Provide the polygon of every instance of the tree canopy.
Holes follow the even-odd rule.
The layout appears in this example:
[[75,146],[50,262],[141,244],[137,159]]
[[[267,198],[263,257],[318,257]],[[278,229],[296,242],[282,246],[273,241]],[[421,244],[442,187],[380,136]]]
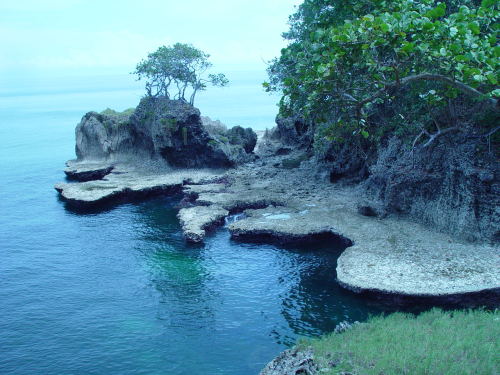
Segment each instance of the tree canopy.
[[174,99],[186,100],[186,96],[189,95],[189,102],[192,106],[197,92],[205,90],[209,84],[214,86],[225,87],[229,82],[224,74],[206,74],[213,64],[209,62],[209,55],[189,44],[176,43],[172,46],[161,46],[154,52],[149,54],[148,57],[140,62],[133,73],[137,75],[139,80],[146,79],[146,91],[148,96],[164,96]]
[[[268,71],[270,80],[263,85],[269,91],[281,91],[283,95],[280,105],[282,113],[300,113],[319,122],[328,122],[332,140],[340,129],[349,129],[349,133],[361,135],[367,139],[370,135],[370,118],[377,106],[394,104],[400,95],[413,95],[411,100],[420,101],[428,108],[448,104],[450,99],[464,96],[498,112],[500,50],[499,41],[499,3],[495,0],[449,0],[442,2],[431,0],[414,1],[410,0],[362,0],[354,2],[335,0],[306,0],[290,18],[290,30],[283,36],[291,42],[270,65]],[[432,138],[425,126],[421,125],[422,132]],[[442,134],[438,123],[436,134]]]

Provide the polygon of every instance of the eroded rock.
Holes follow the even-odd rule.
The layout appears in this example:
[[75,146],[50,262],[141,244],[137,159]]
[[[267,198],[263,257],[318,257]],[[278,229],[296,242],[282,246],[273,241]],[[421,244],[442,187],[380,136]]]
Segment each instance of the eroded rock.
[[185,237],[188,242],[197,243],[202,242],[205,237],[207,231],[223,224],[225,219],[229,214],[230,212],[220,207],[195,206],[188,208],[184,208],[179,211],[178,215],[182,228]]
[[67,167],[64,171],[68,179],[82,182],[94,180],[98,180],[103,178],[110,173],[111,173],[115,166],[108,163],[97,162],[93,163],[86,162],[80,163],[75,161],[67,161]]
[[86,207],[97,206],[103,203],[118,199],[129,199],[142,198],[154,195],[173,195],[181,192],[184,184],[186,180],[197,182],[218,176],[218,171],[214,170],[198,170],[194,169],[186,170],[174,170],[156,169],[148,165],[144,165],[140,167],[127,164],[123,165],[118,164],[114,166],[114,170],[103,179],[99,180],[75,183],[60,183],[55,185],[55,189],[60,193],[62,199],[70,205],[74,207]]
[[318,365],[314,361],[314,355],[312,349],[302,349],[292,348],[281,353],[269,363],[266,366],[260,373],[259,375],[297,375],[301,374],[306,375],[313,375],[318,373],[319,369]]
[[232,137],[231,143],[228,137],[229,132],[239,133],[239,128],[235,130],[223,130],[219,133],[207,131],[203,123],[198,109],[181,100],[170,100],[164,97],[150,98],[143,98],[135,110],[121,113],[108,110],[101,113],[91,112],[86,114],[76,128],[76,154],[79,161],[97,160],[135,164],[153,161],[163,161],[172,166],[187,168],[216,168],[231,167],[254,159],[252,143],[249,139],[257,135],[250,129],[243,129],[243,137]]

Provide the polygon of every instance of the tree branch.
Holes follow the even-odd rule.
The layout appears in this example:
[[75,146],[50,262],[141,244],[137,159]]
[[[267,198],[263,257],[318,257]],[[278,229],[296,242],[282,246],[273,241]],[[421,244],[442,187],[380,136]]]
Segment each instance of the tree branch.
[[498,99],[492,98],[484,98],[484,94],[474,88],[463,83],[442,75],[427,73],[421,73],[423,74],[413,75],[400,79],[400,82],[396,81],[384,84],[384,87],[375,92],[373,95],[363,100],[357,102],[358,111],[365,105],[373,101],[384,94],[388,89],[400,87],[407,85],[415,81],[425,80],[432,81],[438,81],[446,83],[467,94],[471,96],[481,98],[487,102],[496,112],[499,108]]

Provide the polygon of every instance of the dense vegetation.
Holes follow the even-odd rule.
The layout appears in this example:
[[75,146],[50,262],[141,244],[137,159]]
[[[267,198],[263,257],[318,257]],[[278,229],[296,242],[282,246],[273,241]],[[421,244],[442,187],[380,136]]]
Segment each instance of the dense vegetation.
[[224,74],[212,74],[204,75],[213,66],[209,61],[209,55],[191,45],[179,43],[177,43],[172,46],[161,46],[154,52],[149,54],[147,59],[140,62],[136,67],[135,73],[139,79],[146,79],[146,91],[148,96],[165,96],[168,98],[177,99],[186,101],[187,92],[190,90],[189,104],[193,105],[197,92],[205,90],[208,84],[222,87],[227,85],[228,81]]
[[335,333],[320,339],[303,342],[301,346],[312,346],[316,360],[321,368],[329,368],[324,374],[334,374],[399,375],[403,374],[420,375],[464,375],[468,374],[489,375],[498,373],[500,365],[498,354],[500,347],[500,327],[499,323],[500,316],[498,312],[475,311],[463,312],[444,312],[437,309],[415,316],[399,313],[384,317],[371,318],[367,323],[356,325],[351,329],[341,334]]
[[290,18],[290,29],[284,36],[290,44],[281,51],[281,56],[273,61],[268,68],[269,80],[263,86],[270,91],[282,91],[280,109],[282,116],[299,115],[305,117],[314,128],[316,143],[357,139],[363,143],[375,142],[389,133],[406,137],[411,145],[426,147],[443,134],[465,131],[488,137],[496,133],[500,95],[499,82],[499,2],[494,0],[448,0],[441,2],[430,0],[417,1],[407,0],[384,1],[379,0],[347,2],[335,0],[306,0]]

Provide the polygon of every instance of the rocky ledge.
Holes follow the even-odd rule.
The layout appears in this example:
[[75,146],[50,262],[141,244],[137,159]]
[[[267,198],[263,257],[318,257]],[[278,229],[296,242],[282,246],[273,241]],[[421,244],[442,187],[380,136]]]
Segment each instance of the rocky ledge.
[[[233,239],[241,241],[273,242],[279,244],[299,243],[305,246],[318,241],[330,243],[332,247],[345,249],[338,259],[337,280],[342,286],[355,292],[391,296],[437,298],[442,302],[458,302],[468,296],[476,303],[497,304],[500,293],[500,254],[498,245],[462,241],[400,217],[378,217],[361,214],[359,208],[362,203],[357,192],[350,187],[342,187],[322,181],[309,160],[301,161],[296,168],[288,168],[290,158],[302,160],[300,156],[292,153],[286,156],[269,156],[232,170],[155,169],[151,167],[134,168],[118,164],[101,180],[56,185],[63,199],[75,206],[95,205],[119,197],[139,197],[154,194],[171,194],[183,192],[184,196],[178,216],[187,240],[191,242],[202,242],[208,231],[222,225],[229,215],[242,212],[240,219],[227,225]],[[81,168],[88,171],[90,166],[82,163]],[[95,168],[102,169],[103,165],[93,164]]]
[[81,169],[91,174],[93,166],[96,170],[111,169],[110,173],[101,179],[74,183],[57,183],[54,188],[60,193],[60,197],[71,207],[96,207],[104,203],[119,200],[142,198],[161,194],[172,195],[181,193],[183,185],[187,183],[202,183],[218,177],[218,170],[196,169],[177,169],[159,168],[154,165],[108,164],[94,163],[88,164],[84,162],[71,164],[77,174]]
[[[387,216],[383,208],[363,201],[361,192],[354,187],[330,183],[330,173],[322,170],[303,152],[266,138],[257,145],[258,155],[253,154],[256,135],[251,131],[236,127],[229,131],[219,123],[200,117],[198,110],[178,101],[159,100],[143,100],[136,110],[123,113],[86,114],[77,128],[77,160],[68,163],[67,176],[82,182],[57,184],[55,188],[69,205],[75,207],[97,206],[105,202],[164,194],[184,194],[178,215],[186,241],[201,243],[209,231],[224,224],[228,216],[240,212],[239,220],[232,221],[227,226],[232,238],[239,241],[272,242],[282,245],[298,243],[307,247],[316,242],[329,243],[333,249],[344,250],[337,262],[337,280],[342,286],[355,292],[381,296],[417,298],[436,298],[443,301],[498,305],[500,293],[500,255],[498,243],[467,242],[394,214]],[[237,169],[215,169],[237,164]]]

